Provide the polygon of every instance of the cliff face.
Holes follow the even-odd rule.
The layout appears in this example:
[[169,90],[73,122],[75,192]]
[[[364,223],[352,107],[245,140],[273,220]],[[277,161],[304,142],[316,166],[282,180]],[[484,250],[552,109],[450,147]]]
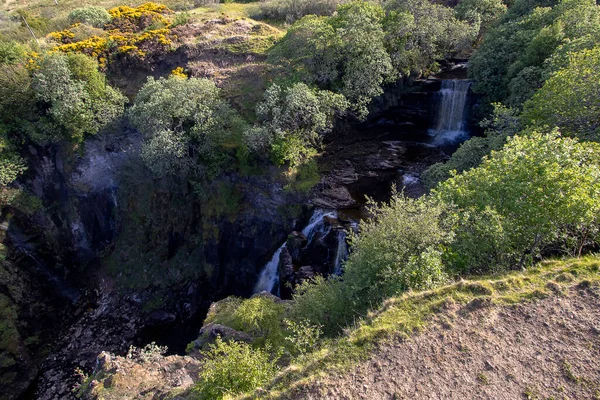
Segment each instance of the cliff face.
[[[12,399],[36,377],[36,366],[52,348],[59,349],[42,366],[37,397],[48,398],[67,393],[74,367],[90,368],[100,350],[121,353],[130,345],[152,340],[164,341],[175,351],[180,351],[190,339],[182,331],[194,336],[211,301],[230,294],[249,295],[256,280],[259,268],[305,213],[303,195],[287,191],[268,174],[257,176],[224,175],[206,189],[206,196],[197,195],[187,182],[154,181],[137,156],[141,139],[137,133],[125,129],[118,133],[87,140],[79,153],[57,148],[29,148],[30,169],[20,185],[42,200],[42,207],[29,215],[15,210],[4,225],[8,255],[0,275],[1,300],[10,306],[11,347],[3,352],[1,392]],[[173,329],[183,337],[169,342]]]
[[[210,303],[230,295],[250,296],[261,269],[290,233],[305,226],[312,207],[345,210],[351,220],[360,217],[365,194],[384,201],[395,183],[416,197],[423,192],[417,177],[425,167],[446,157],[439,148],[423,143],[431,116],[433,96],[441,84],[435,79],[411,83],[401,82],[373,102],[373,118],[362,124],[340,122],[332,143],[328,143],[320,163],[321,181],[309,192],[298,192],[285,186],[280,170],[267,166],[259,173],[244,175],[237,173],[224,174],[209,184],[199,185],[173,178],[154,180],[138,158],[142,137],[127,127],[114,128],[116,132],[87,140],[79,149],[29,147],[30,168],[20,185],[42,200],[42,207],[29,215],[15,210],[4,225],[8,255],[0,275],[0,299],[11,306],[11,351],[0,350],[12,361],[2,363],[0,390],[12,399],[33,381],[42,360],[36,397],[49,398],[64,396],[77,379],[72,373],[75,367],[90,371],[100,350],[122,354],[131,345],[142,345],[154,340],[179,354],[196,335]],[[323,238],[321,248],[310,248],[310,258],[296,258],[296,262],[317,271],[334,264],[342,240],[334,229],[335,237]],[[326,261],[320,254],[330,254]]]

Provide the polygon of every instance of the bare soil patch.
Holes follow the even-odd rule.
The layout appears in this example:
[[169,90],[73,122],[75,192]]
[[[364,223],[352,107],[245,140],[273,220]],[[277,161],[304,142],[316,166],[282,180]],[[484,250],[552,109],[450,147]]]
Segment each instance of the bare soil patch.
[[348,373],[316,382],[298,394],[297,398],[310,399],[572,399],[600,399],[600,288],[579,285],[568,293],[513,306],[488,306],[480,304],[448,312],[426,330],[405,341],[397,339],[381,345],[371,358]]

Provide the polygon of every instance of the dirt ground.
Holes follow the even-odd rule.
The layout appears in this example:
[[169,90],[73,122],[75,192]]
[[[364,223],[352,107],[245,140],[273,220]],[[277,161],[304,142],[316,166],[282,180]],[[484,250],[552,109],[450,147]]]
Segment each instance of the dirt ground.
[[569,293],[514,306],[489,306],[474,310],[453,310],[441,320],[406,341],[396,340],[381,346],[370,360],[361,364],[349,373],[312,384],[297,398],[310,399],[558,399],[600,399],[600,288],[573,288]]

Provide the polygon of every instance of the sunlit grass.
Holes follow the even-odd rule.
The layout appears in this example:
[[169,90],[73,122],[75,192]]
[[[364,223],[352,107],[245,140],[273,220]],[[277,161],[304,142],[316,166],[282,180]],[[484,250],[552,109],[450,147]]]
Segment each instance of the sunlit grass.
[[342,372],[368,357],[377,345],[393,339],[408,339],[417,332],[426,328],[437,316],[441,318],[452,318],[453,313],[444,311],[458,309],[464,307],[475,309],[492,305],[510,305],[534,300],[567,292],[569,288],[577,285],[586,286],[600,284],[600,256],[589,256],[584,258],[546,261],[526,271],[509,273],[464,280],[432,290],[420,292],[410,292],[398,297],[389,299],[380,307],[358,322],[340,338],[327,340],[321,348],[306,357],[303,361],[288,367],[267,387],[259,393],[239,397],[245,399],[258,397],[273,399],[286,398],[302,388],[307,383],[337,371]]

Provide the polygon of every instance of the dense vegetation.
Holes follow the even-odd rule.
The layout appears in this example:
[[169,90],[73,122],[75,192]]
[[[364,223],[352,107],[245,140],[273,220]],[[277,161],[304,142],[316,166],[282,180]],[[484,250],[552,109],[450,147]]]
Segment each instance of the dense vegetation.
[[[600,119],[599,77],[600,73],[600,12],[592,0],[516,0],[509,9],[497,0],[463,0],[455,9],[425,0],[295,2],[276,0],[257,7],[264,17],[292,23],[279,41],[262,41],[263,66],[271,75],[261,100],[249,116],[212,81],[178,68],[159,78],[148,77],[126,110],[127,98],[107,80],[112,68],[145,65],[175,49],[189,19],[161,4],[147,3],[137,7],[89,7],[72,10],[65,19],[67,25],[52,28],[40,17],[20,14],[29,20],[33,32],[45,35],[41,43],[5,34],[0,39],[0,204],[34,212],[36,201],[26,201],[18,179],[27,169],[29,148],[63,147],[74,153],[91,136],[110,133],[112,126],[129,125],[144,137],[139,156],[155,181],[190,184],[203,202],[211,185],[231,195],[234,191],[214,182],[225,173],[250,171],[249,165],[282,167],[289,172],[314,171],[316,157],[341,116],[365,120],[374,97],[381,95],[385,84],[425,76],[440,69],[440,60],[469,56],[476,45],[470,64],[474,92],[480,96],[481,124],[486,133],[463,144],[447,163],[432,166],[422,177],[431,192],[415,200],[394,192],[388,204],[370,203],[371,219],[362,223],[358,234],[351,235],[352,250],[341,277],[318,277],[296,286],[293,301],[284,303],[266,296],[224,301],[209,314],[206,322],[228,326],[249,336],[249,343],[220,339],[202,350],[204,367],[194,394],[201,398],[216,398],[251,391],[270,382],[284,364],[303,360],[314,350],[327,343],[387,299],[411,291],[430,289],[462,278],[526,268],[545,258],[564,255],[580,256],[600,246]],[[16,353],[14,341],[3,340],[1,349],[10,363]],[[13,323],[4,330],[14,332]]]

